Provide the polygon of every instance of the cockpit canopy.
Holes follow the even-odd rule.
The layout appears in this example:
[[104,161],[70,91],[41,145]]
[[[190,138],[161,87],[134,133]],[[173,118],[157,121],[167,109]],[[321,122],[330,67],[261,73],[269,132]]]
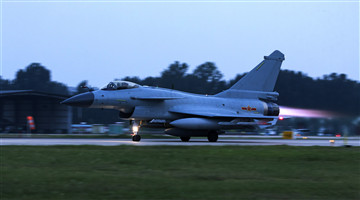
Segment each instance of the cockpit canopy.
[[126,81],[112,81],[105,86],[100,89],[103,90],[119,90],[126,89],[137,88],[141,86],[137,84],[132,82]]

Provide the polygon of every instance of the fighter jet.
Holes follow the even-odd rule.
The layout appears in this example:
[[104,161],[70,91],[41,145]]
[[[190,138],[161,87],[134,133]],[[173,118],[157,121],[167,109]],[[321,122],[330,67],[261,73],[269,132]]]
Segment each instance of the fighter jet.
[[279,94],[273,91],[285,55],[277,50],[268,56],[264,56],[264,60],[231,87],[226,90],[214,95],[207,95],[195,94],[169,89],[147,86],[142,86],[135,83],[124,81],[112,81],[99,90],[82,93],[60,102],[67,105],[93,108],[114,109],[119,111],[119,117],[126,120],[130,120],[131,124],[132,135],[132,141],[140,141],[140,137],[139,130],[143,127],[164,128],[166,134],[180,137],[181,140],[185,142],[189,141],[191,137],[200,136],[206,136],[209,142],[217,142],[219,134],[223,134],[225,130],[234,129],[263,128],[275,125],[279,114],[279,106],[275,103]]

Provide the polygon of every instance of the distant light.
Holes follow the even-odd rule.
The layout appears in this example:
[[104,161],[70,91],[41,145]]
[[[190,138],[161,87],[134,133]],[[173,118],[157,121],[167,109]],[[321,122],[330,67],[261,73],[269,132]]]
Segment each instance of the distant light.
[[336,137],[341,137],[341,134],[337,134]]
[[281,116],[280,115],[279,120],[283,120],[284,118],[285,117]]
[[308,137],[303,137],[303,139],[308,139]]
[[335,143],[335,140],[329,140],[330,143]]

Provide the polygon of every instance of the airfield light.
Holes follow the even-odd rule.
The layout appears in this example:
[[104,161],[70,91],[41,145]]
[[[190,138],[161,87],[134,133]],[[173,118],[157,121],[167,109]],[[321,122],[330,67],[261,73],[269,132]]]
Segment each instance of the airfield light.
[[303,139],[308,139],[308,137],[303,137]]
[[341,134],[336,134],[336,137],[341,137]]
[[330,143],[335,143],[335,140],[329,140]]

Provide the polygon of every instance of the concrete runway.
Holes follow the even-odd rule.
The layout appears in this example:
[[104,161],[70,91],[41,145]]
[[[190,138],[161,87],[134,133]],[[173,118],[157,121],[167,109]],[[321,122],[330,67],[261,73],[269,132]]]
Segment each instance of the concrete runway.
[[0,138],[0,145],[25,145],[38,146],[61,145],[88,145],[111,146],[123,145],[146,146],[165,145],[174,146],[178,145],[183,146],[216,146],[237,145],[241,146],[252,145],[256,146],[261,145],[278,145],[301,146],[342,146],[346,144],[354,146],[360,146],[360,140],[357,139],[349,140],[345,144],[343,139],[334,140],[336,141],[334,143],[330,143],[329,140],[311,139],[283,140],[285,139],[245,139],[239,138],[233,139],[219,138],[218,142],[212,143],[207,141],[207,139],[201,139],[193,138],[188,142],[181,142],[180,139],[143,139],[139,142],[134,142],[129,139],[63,139],[35,138]]

